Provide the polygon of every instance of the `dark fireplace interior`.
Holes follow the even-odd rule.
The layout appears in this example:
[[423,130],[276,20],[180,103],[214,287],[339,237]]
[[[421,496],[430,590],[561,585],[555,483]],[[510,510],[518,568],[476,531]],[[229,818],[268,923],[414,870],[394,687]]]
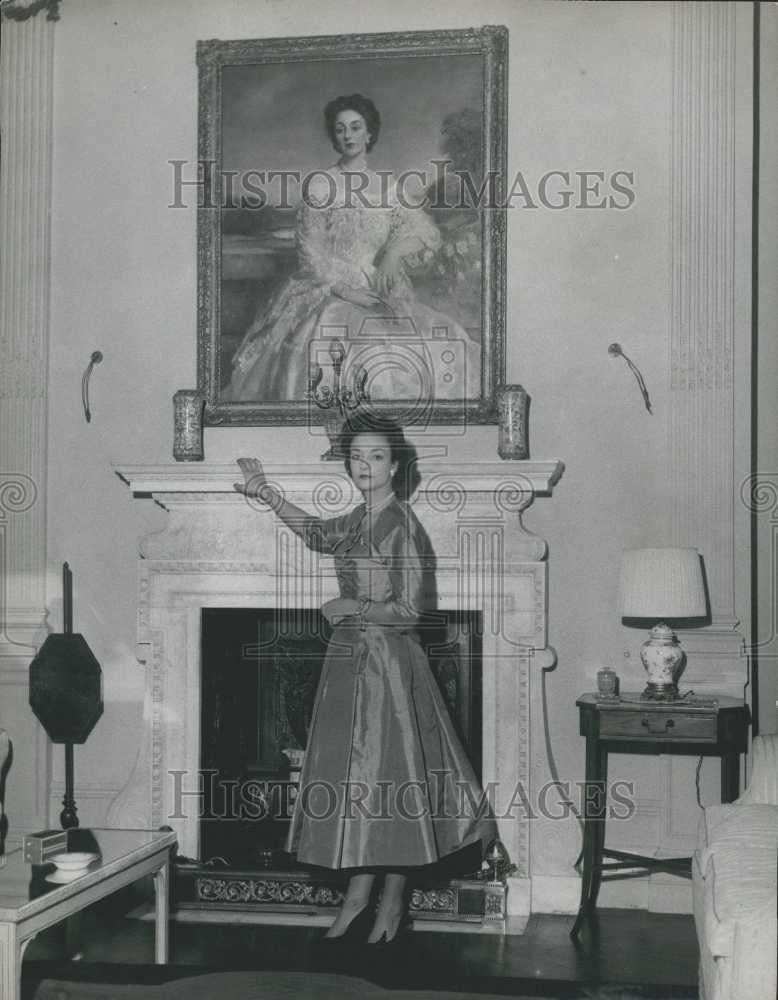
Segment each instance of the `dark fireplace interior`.
[[[204,862],[239,870],[313,871],[283,851],[295,790],[298,763],[294,751],[303,749],[330,628],[317,609],[221,609],[202,610],[201,761],[204,794],[200,824],[200,858]],[[482,674],[481,614],[474,612],[449,611],[437,613],[435,622],[424,627],[422,637],[432,669],[456,729],[480,780],[481,776]],[[424,875],[433,878],[455,878],[477,873],[481,863],[480,845],[473,845],[431,867]]]

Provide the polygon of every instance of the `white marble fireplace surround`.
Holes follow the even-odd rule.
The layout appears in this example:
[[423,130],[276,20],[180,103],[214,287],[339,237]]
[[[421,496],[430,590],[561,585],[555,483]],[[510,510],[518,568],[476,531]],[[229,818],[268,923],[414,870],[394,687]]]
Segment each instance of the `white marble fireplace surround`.
[[[151,827],[170,824],[178,834],[181,854],[198,857],[199,839],[196,800],[183,819],[174,817],[171,772],[185,771],[184,788],[196,791],[200,749],[200,682],[201,610],[206,607],[247,608],[318,607],[338,592],[331,559],[308,551],[277,518],[234,492],[235,466],[173,466],[115,468],[136,497],[153,499],[170,513],[165,529],[141,539],[139,547],[138,660],[147,667],[143,743],[133,775],[111,809],[110,823]],[[483,624],[483,784],[494,783],[497,814],[507,806],[519,785],[530,795],[530,759],[533,682],[543,666],[553,666],[554,654],[547,644],[546,542],[524,527],[522,516],[536,496],[550,496],[564,469],[560,461],[445,465],[425,462],[423,484],[412,505],[428,532],[436,554],[439,608],[481,611]],[[333,516],[352,507],[359,497],[339,463],[275,466],[266,471],[293,503],[324,516]],[[499,819],[500,834],[517,869],[509,884],[508,905],[511,916],[531,913],[530,824],[519,807],[511,818]]]

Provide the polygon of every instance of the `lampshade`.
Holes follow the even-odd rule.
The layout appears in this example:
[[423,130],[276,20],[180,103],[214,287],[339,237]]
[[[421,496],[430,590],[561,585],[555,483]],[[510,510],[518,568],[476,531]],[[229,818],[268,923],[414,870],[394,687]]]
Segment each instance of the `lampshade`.
[[627,550],[623,551],[620,584],[620,611],[622,617],[647,618],[652,619],[704,617],[708,611],[700,557],[697,548],[677,548],[663,547]]

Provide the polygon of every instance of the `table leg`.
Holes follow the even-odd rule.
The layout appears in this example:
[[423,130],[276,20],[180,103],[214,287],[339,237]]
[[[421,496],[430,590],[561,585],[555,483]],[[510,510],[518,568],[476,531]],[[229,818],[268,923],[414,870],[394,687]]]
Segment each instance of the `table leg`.
[[18,937],[18,929],[14,923],[0,924],[0,997],[4,1000],[21,1000],[21,972],[24,953],[27,947],[36,935],[33,935],[20,943]]
[[82,937],[83,917],[83,913],[80,911],[67,917],[64,922],[65,932],[65,949],[68,960],[79,961],[82,957],[83,935]]
[[586,744],[586,765],[584,795],[583,869],[582,878],[581,899],[577,916],[570,934],[572,938],[576,937],[585,916],[594,910],[601,879],[601,870],[604,835],[606,800],[607,751],[601,750],[597,738],[587,737]]
[[167,859],[164,864],[153,874],[155,893],[155,960],[157,964],[167,964],[169,955],[169,887],[170,863]]
[[595,837],[594,860],[589,906],[590,911],[595,910],[601,883],[603,858],[605,841],[607,806],[607,751],[600,747],[598,753],[597,783],[601,791],[598,802],[599,809],[595,817],[594,828]]
[[739,753],[723,753],[721,756],[721,799],[722,803],[726,803],[735,801],[739,794],[739,772],[740,766]]

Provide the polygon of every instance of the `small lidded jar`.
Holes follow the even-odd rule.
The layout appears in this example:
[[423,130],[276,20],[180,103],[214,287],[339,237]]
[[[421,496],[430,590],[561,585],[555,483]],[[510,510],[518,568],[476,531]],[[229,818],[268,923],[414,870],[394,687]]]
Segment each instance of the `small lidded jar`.
[[605,699],[615,699],[618,695],[618,678],[616,673],[611,667],[605,666],[598,671],[596,676],[598,697]]
[[525,460],[529,459],[528,416],[530,398],[525,389],[519,384],[501,385],[497,391],[498,441],[498,454],[502,460]]

